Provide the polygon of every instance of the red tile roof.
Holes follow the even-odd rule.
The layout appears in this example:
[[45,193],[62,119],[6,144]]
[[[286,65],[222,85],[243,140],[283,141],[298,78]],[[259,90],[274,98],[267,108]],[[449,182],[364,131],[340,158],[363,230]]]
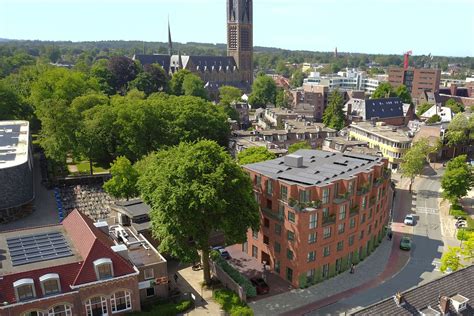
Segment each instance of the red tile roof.
[[13,282],[25,278],[32,278],[35,283],[36,293],[37,297],[42,297],[42,293],[39,278],[43,275],[50,273],[57,273],[60,277],[62,293],[64,293],[72,291],[71,286],[97,281],[93,262],[98,259],[103,258],[108,258],[112,260],[113,264],[114,277],[127,275],[135,272],[133,265],[115,252],[111,248],[114,244],[112,240],[95,226],[92,220],[85,215],[74,209],[66,218],[62,224],[72,242],[72,247],[74,247],[84,260],[81,262],[72,263],[40,269],[6,275],[0,281],[0,302],[5,302],[14,303],[16,300],[13,286]]

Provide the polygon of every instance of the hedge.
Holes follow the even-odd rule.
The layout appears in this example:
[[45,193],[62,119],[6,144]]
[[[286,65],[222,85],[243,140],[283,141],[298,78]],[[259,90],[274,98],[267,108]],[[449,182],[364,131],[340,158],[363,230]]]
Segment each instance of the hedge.
[[227,312],[232,316],[253,316],[254,314],[252,309],[246,304],[242,302],[237,294],[230,290],[226,289],[222,289],[214,291],[213,296],[214,300]]
[[474,232],[469,229],[459,229],[457,233],[457,239],[460,240],[465,241],[469,239],[472,234],[473,236]]
[[160,303],[152,305],[140,312],[134,312],[127,315],[146,316],[158,315],[163,316],[174,316],[178,314],[182,313],[191,308],[193,304],[191,300],[185,300],[178,303]]
[[212,260],[220,267],[237,283],[243,288],[245,292],[247,297],[255,297],[257,294],[256,289],[249,280],[245,277],[238,271],[224,260],[217,251],[212,251],[211,256]]

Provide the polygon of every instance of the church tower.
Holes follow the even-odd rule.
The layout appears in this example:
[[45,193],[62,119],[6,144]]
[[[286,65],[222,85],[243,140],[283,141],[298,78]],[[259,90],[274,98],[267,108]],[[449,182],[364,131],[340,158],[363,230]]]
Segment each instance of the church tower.
[[252,83],[253,79],[253,5],[252,0],[227,0],[227,55],[233,56],[241,75],[241,80],[250,84]]

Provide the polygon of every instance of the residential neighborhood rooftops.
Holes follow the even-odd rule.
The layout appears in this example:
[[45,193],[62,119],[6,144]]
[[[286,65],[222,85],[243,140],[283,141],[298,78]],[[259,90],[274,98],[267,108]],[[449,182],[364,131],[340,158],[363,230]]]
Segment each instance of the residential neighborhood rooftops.
[[376,165],[383,164],[383,159],[379,157],[355,154],[346,154],[336,153],[318,150],[299,150],[291,155],[275,159],[257,163],[245,165],[244,167],[250,170],[264,175],[271,178],[289,182],[290,183],[308,186],[317,185],[323,186],[335,180],[342,179],[347,179],[358,173],[369,170]]
[[399,127],[388,125],[379,124],[374,125],[370,122],[357,122],[350,125],[351,130],[353,128],[377,135],[380,137],[397,142],[404,142],[409,143],[413,140],[408,136],[410,131],[407,127]]

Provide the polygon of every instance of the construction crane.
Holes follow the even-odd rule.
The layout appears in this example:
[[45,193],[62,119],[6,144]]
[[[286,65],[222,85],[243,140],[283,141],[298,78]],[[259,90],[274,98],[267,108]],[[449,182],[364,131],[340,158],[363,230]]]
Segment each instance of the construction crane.
[[404,69],[407,70],[409,65],[409,56],[412,55],[412,51],[411,50],[404,53]]

